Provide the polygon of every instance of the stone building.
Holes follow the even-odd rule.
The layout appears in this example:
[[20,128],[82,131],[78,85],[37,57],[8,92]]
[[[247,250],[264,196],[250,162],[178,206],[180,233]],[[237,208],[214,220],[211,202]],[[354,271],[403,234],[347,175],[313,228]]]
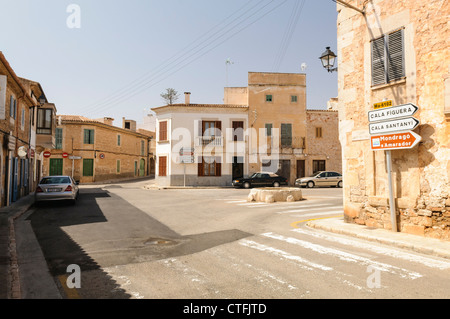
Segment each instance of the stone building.
[[307,176],[318,170],[334,170],[341,173],[341,149],[338,137],[338,119],[336,111],[322,111],[306,110],[306,74],[296,73],[283,73],[249,72],[248,77],[248,87],[226,87],[224,100],[232,103],[248,105],[249,124],[252,129],[250,139],[254,142],[249,145],[249,156],[251,160],[250,173],[261,171],[273,171],[287,178],[292,186],[297,178]]
[[152,169],[154,152],[151,142],[155,133],[137,129],[134,121],[123,119],[123,129],[112,125],[114,119],[110,118],[96,119],[90,119],[82,116],[70,115],[57,115],[57,125],[55,131],[55,146],[51,149],[46,149],[50,154],[44,161],[43,175],[69,175],[81,183],[101,182],[147,176]]
[[[37,182],[41,176],[42,160],[41,136],[45,133],[51,140],[52,134],[51,126],[54,122],[54,113],[45,113],[44,108],[56,109],[53,104],[48,104],[44,91],[39,83],[18,77],[4,55],[0,51],[0,206],[5,206],[34,191]],[[50,127],[48,131],[44,132],[40,130]]]
[[[449,240],[450,236],[450,78],[450,52],[449,48],[450,30],[449,26],[450,2],[442,0],[418,1],[397,1],[377,0],[369,1],[351,0],[349,4],[364,12],[338,4],[337,38],[338,74],[338,99],[340,138],[343,150],[344,206],[346,221],[363,225]],[[374,105],[383,101],[391,101],[393,106],[411,103],[420,108],[415,116],[421,123],[414,131],[423,138],[415,148],[392,150],[392,173],[394,201],[389,203],[386,153],[382,151],[372,151],[370,142],[368,112],[374,109]],[[390,208],[397,208],[393,221],[398,225],[391,223]]]

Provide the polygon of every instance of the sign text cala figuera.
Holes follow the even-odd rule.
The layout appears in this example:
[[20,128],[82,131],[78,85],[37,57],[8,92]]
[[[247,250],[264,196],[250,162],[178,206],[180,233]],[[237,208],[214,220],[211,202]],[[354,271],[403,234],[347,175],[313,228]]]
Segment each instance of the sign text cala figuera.
[[373,122],[389,120],[405,117],[413,116],[419,108],[411,103],[407,104],[379,109],[368,112],[369,122]]

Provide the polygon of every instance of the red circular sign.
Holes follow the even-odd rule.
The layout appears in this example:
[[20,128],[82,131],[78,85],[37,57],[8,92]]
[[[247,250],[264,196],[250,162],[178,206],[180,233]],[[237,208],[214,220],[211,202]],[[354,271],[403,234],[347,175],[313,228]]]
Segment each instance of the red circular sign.
[[104,159],[105,158],[105,154],[102,153],[99,155],[100,159]]
[[49,158],[51,156],[51,152],[47,151],[46,150],[43,154],[43,155],[45,158]]
[[63,158],[67,158],[68,157],[68,153],[64,152],[62,155]]

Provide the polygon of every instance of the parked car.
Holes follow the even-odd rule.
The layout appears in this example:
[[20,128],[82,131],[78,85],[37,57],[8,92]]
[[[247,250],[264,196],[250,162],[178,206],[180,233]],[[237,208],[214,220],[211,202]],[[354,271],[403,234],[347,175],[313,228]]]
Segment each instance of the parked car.
[[259,172],[254,174],[247,178],[240,178],[232,181],[232,185],[235,187],[242,187],[246,188],[257,187],[268,187],[272,186],[275,187],[279,187],[282,185],[287,185],[289,181],[285,178],[276,174],[272,173]]
[[319,171],[309,177],[299,178],[296,180],[295,185],[301,187],[306,187],[311,188],[317,186],[331,186],[342,187],[342,176],[340,173],[329,171]]
[[69,176],[48,176],[42,178],[39,183],[36,189],[35,194],[35,202],[38,203],[44,201],[48,201],[67,200],[75,203],[78,197],[79,191],[78,182],[76,182]]

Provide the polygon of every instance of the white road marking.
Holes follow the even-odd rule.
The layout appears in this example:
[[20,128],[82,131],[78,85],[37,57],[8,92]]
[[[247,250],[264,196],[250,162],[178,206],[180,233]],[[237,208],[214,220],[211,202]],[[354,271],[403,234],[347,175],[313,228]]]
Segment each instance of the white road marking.
[[294,217],[306,217],[319,216],[323,216],[332,214],[336,214],[341,213],[343,214],[343,210],[341,208],[340,210],[336,210],[328,211],[320,213],[305,214],[299,215],[291,215]]
[[318,264],[307,260],[299,256],[293,255],[285,251],[268,246],[261,244],[251,240],[241,240],[239,243],[244,246],[255,249],[260,250],[258,251],[268,252],[276,256],[280,257],[300,263],[302,267],[311,270],[315,268],[327,271],[333,270],[333,268],[323,265]]
[[364,266],[372,266],[376,268],[381,271],[389,272],[393,274],[398,274],[404,278],[417,279],[423,276],[419,273],[401,268],[388,264],[379,262],[363,257],[353,254],[342,251],[336,249],[323,246],[306,241],[295,238],[279,235],[272,233],[264,233],[263,236],[270,238],[279,240],[303,247],[304,248],[309,249],[317,253],[322,254],[333,256],[338,258],[341,260],[349,262],[358,263]]
[[355,240],[348,239],[343,237],[330,235],[314,231],[310,231],[303,229],[298,228],[291,231],[301,234],[312,236],[316,238],[324,239],[329,241],[336,242],[341,244],[368,250],[376,253],[396,258],[399,258],[407,261],[419,263],[429,267],[436,268],[444,270],[450,268],[450,262],[448,261],[436,259],[424,256],[421,256],[403,251],[372,244]]

